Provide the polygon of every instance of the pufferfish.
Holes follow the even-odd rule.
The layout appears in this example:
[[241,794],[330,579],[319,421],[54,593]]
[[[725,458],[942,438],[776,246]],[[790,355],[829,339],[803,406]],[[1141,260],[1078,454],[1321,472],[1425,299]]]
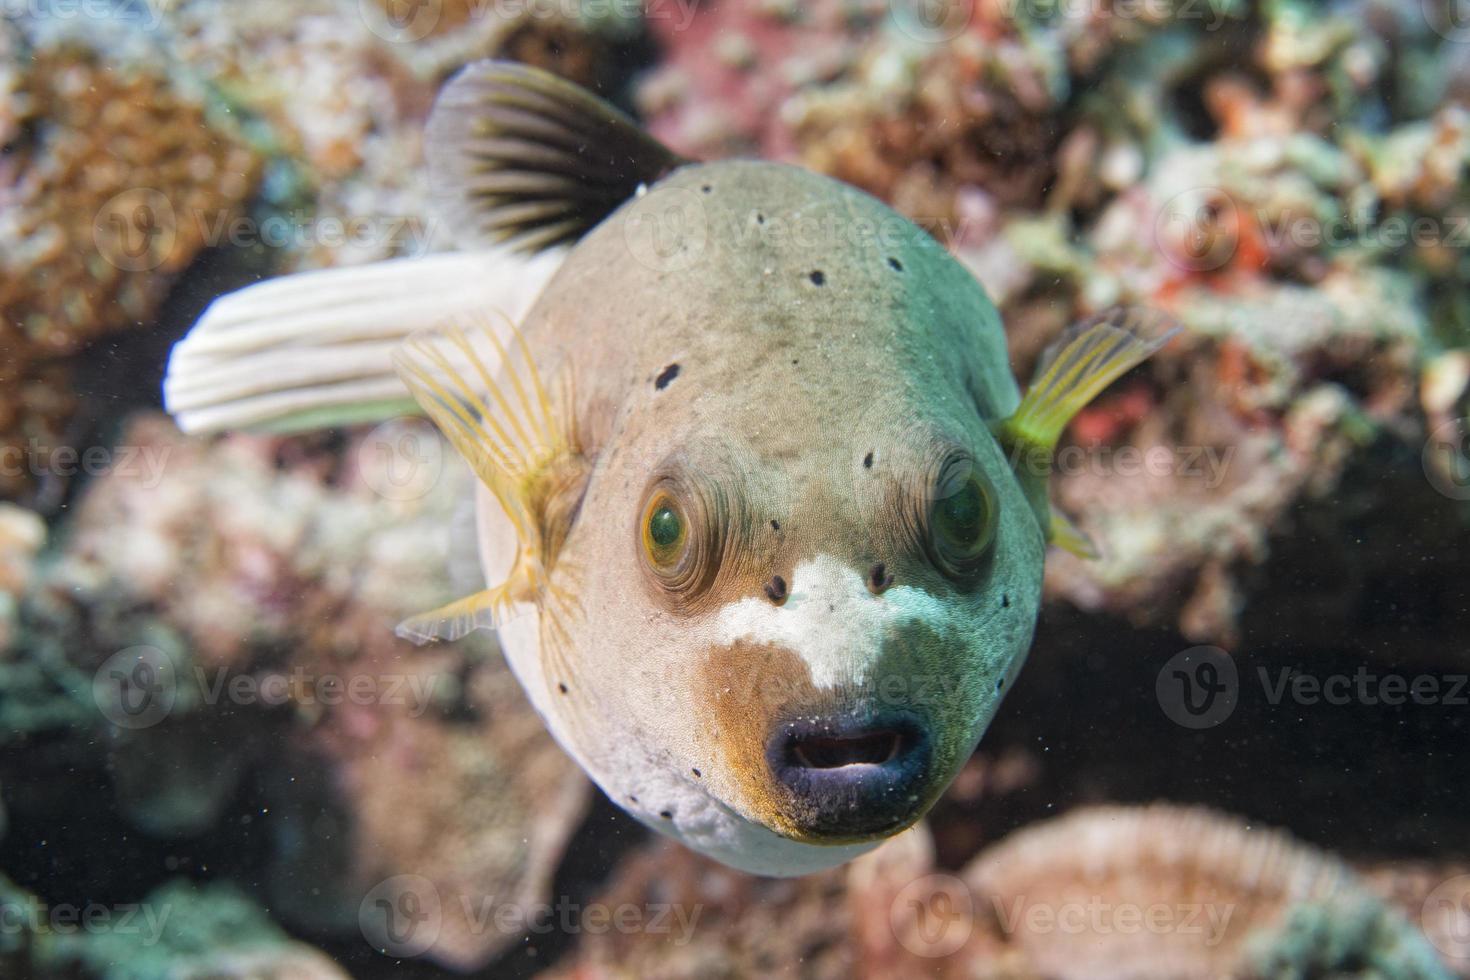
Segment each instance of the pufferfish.
[[[541,71],[499,61],[469,65],[440,94],[426,133],[437,203],[463,242],[508,241],[522,252],[559,255],[553,274],[507,263],[506,252],[410,261],[434,267],[404,279],[402,262],[251,288],[253,331],[225,322],[242,305],[222,302],[175,352],[166,396],[185,428],[316,425],[389,414],[410,394],[477,475],[478,548],[487,588],[403,623],[400,633],[423,643],[493,627],[514,672],[551,733],[610,797],[645,824],[729,865],[751,872],[791,876],[843,863],[919,820],[974,750],[1023,664],[1034,632],[1048,541],[1086,552],[1087,541],[1047,503],[1047,465],[1066,423],[1083,405],[1165,342],[1156,317],[1122,310],[1074,326],[1050,352],[1023,398],[1011,375],[1000,316],[975,278],[927,233],[861,190],[793,166],[745,159],[704,163],[681,159],[596,96]],[[527,310],[491,310],[486,295],[503,295]]]

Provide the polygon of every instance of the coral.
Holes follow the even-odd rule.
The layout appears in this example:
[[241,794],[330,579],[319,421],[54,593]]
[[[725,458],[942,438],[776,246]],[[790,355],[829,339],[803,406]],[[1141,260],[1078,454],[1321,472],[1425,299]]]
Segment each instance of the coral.
[[572,959],[544,976],[549,980],[632,976],[685,977],[767,975],[878,978],[913,976],[999,980],[1050,978],[1274,976],[1382,976],[1433,978],[1449,976],[1422,934],[1340,860],[1288,837],[1209,810],[1154,805],[1145,807],[1090,807],[1020,829],[983,851],[957,876],[936,867],[932,839],[921,824],[846,867],[790,882],[742,876],[667,843],[653,844],[622,865],[612,883],[587,908],[672,908],[692,929],[587,931]]
[[[1036,207],[1054,176],[1054,150],[1059,138],[1059,94],[1050,83],[1059,67],[1013,34],[983,22],[941,48],[911,52],[883,47],[867,51],[843,83],[796,96],[785,108],[803,164],[870,191],[948,241],[963,242],[968,229],[960,226],[979,207]],[[901,86],[892,85],[895,72],[907,76]]]
[[[19,30],[8,26],[0,36],[10,51],[0,83],[0,129],[5,157],[0,162],[0,345],[6,353],[0,375],[0,452],[28,451],[32,437],[56,444],[72,407],[67,365],[56,363],[104,334],[150,322],[171,284],[206,244],[208,227],[237,216],[259,173],[259,160],[229,124],[209,112],[202,100],[159,67],[139,60],[117,61],[82,38],[29,44]],[[0,494],[13,495],[29,481],[7,469],[0,477]]]
[[1154,807],[1090,807],[1017,832],[978,856],[962,875],[982,911],[978,947],[998,937],[1005,946],[1022,949],[1039,974],[1055,977],[1171,976],[1178,977],[1318,975],[1311,968],[1331,970],[1334,976],[1444,977],[1445,970],[1426,941],[1402,916],[1389,910],[1341,861],[1278,832],[1253,828],[1242,821],[1196,808]]
[[93,903],[80,907],[51,907],[0,878],[0,901],[6,905],[7,923],[0,959],[9,976],[65,977],[80,980],[333,980],[345,980],[348,975],[325,955],[286,936],[255,904],[233,887],[219,884],[200,887],[184,881],[173,882],[150,893],[140,902],[111,907]]
[[[423,421],[392,422],[341,447],[241,436],[210,445],[185,439],[163,418],[135,419],[121,440],[136,451],[137,465],[107,474],[92,486],[74,515],[63,551],[45,566],[22,611],[23,635],[12,656],[94,703],[71,727],[83,765],[105,763],[119,805],[133,824],[156,836],[192,835],[217,826],[245,780],[266,803],[274,849],[264,874],[279,916],[327,933],[362,935],[364,900],[383,882],[408,874],[431,884],[444,910],[430,957],[464,967],[479,964],[520,937],[519,930],[490,927],[475,912],[487,900],[526,906],[541,898],[588,793],[586,780],[547,735],[496,651],[469,642],[418,652],[392,635],[396,621],[451,598],[449,532],[469,479]],[[24,799],[49,795],[29,786],[45,776],[0,753],[0,769]],[[159,683],[142,711],[126,709],[138,676]]]

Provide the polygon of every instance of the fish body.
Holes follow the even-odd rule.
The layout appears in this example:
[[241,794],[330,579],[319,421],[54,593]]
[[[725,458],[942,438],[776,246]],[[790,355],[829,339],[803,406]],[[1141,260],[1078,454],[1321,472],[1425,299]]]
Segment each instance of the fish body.
[[[1037,612],[1045,537],[985,420],[1006,417],[1018,401],[997,313],[973,278],[928,235],[868,195],[822,176],[780,164],[740,161],[686,166],[618,210],[575,246],[520,329],[540,371],[573,376],[575,426],[591,471],[559,559],[572,563],[578,610],[567,615],[573,639],[556,659],[545,656],[539,612],[506,618],[499,636],[512,665],[551,729],[608,794],[641,820],[729,863],[764,873],[796,873],[844,860],[923,812],[967,758],[1024,658]],[[880,726],[891,722],[922,731],[925,778],[850,796],[836,820],[772,774],[767,744],[789,725]],[[669,590],[642,569],[639,519],[661,480],[708,500],[720,523],[720,566],[695,588]],[[950,458],[966,460],[984,475],[1000,515],[983,574],[957,583],[936,568],[918,531]],[[491,584],[504,579],[516,534],[491,493],[481,495],[482,553]],[[766,594],[776,578],[787,583],[784,602]]]
[[[1163,342],[1148,317],[1102,316],[1068,331],[1023,396],[1010,372],[1001,319],[977,281],[930,236],[865,192],[798,168],[760,161],[683,161],[590,94],[535,70],[492,62],[469,67],[440,95],[427,140],[440,205],[467,244],[510,238],[532,252],[565,247],[564,259],[518,324],[481,307],[407,339],[393,357],[398,377],[479,476],[476,524],[487,589],[404,622],[399,632],[421,643],[494,627],[511,666],[552,733],[612,799],[646,824],[730,865],[765,874],[800,874],[844,862],[920,819],[966,762],[1024,662],[1038,612],[1047,542],[1086,551],[1086,540],[1047,505],[1046,464],[1069,417]],[[248,350],[265,329],[200,332],[174,386],[197,417],[249,419],[350,410],[359,391],[393,394],[375,359],[389,324],[361,308],[314,353],[323,384],[244,385],[249,402],[211,402],[212,352]],[[218,313],[225,324],[280,315],[279,298],[262,294],[255,306]]]

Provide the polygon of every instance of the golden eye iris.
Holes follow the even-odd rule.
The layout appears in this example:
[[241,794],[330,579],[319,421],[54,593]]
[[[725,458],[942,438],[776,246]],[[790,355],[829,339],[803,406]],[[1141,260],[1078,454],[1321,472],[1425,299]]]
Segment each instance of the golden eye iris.
[[951,574],[964,574],[986,551],[993,537],[995,521],[994,507],[989,489],[976,473],[971,472],[948,493],[935,501],[931,514],[930,525],[936,556]]
[[643,533],[644,548],[649,559],[657,568],[667,569],[677,565],[687,549],[689,532],[687,519],[677,501],[667,494],[659,494],[651,500],[645,515]]

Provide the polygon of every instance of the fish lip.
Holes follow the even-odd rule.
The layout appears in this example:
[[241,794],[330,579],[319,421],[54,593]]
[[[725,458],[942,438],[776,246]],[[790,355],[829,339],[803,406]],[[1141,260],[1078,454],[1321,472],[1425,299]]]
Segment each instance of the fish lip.
[[929,725],[919,714],[905,710],[853,711],[835,714],[797,715],[776,726],[766,746],[766,763],[787,805],[782,835],[806,843],[833,845],[871,841],[891,836],[917,821],[935,798],[935,741]]

